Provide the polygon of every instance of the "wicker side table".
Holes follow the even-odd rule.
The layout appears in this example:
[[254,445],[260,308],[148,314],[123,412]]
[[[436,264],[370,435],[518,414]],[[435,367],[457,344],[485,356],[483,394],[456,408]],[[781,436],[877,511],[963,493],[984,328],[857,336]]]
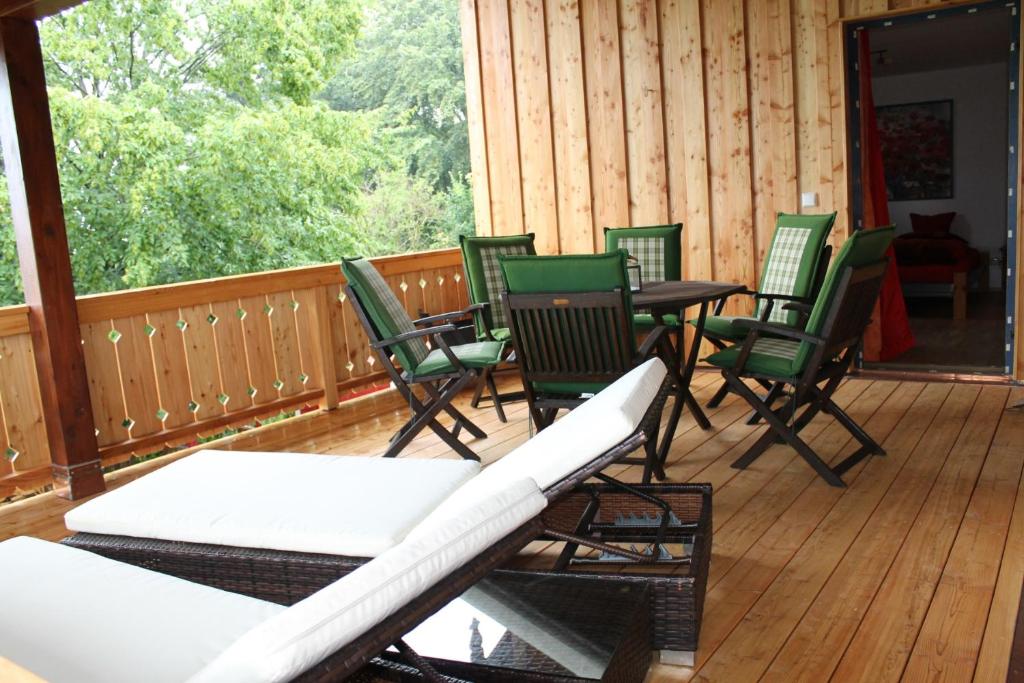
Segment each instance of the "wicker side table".
[[[547,569],[500,569],[497,573],[518,573],[554,576],[589,576],[609,580],[627,580],[650,588],[651,649],[660,651],[661,661],[678,665],[692,665],[697,650],[712,544],[712,487],[708,484],[660,483],[634,486],[637,490],[657,497],[670,506],[674,518],[664,539],[665,550],[677,557],[686,557],[683,563],[673,559],[646,564],[614,556],[598,559],[584,548],[570,559],[562,558]],[[661,512],[657,506],[605,484],[583,485],[542,512],[546,528],[568,531],[628,548],[642,547],[654,541]]]
[[[594,682],[641,683],[651,663],[648,586],[629,581],[609,581],[587,577],[497,573],[480,582],[407,635],[404,640],[442,674],[476,682],[497,681]],[[375,662],[373,669],[378,680],[421,680],[410,668],[402,665],[394,654],[386,654]]]

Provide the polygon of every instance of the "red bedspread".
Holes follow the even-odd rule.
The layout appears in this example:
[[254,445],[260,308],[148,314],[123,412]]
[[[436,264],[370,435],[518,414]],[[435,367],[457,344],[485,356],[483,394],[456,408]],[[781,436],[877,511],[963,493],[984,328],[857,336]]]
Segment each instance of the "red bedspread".
[[922,236],[912,233],[898,237],[893,243],[901,281],[911,283],[952,283],[956,273],[969,271],[977,266],[980,259],[978,251],[970,247],[965,240],[954,235],[940,236]]

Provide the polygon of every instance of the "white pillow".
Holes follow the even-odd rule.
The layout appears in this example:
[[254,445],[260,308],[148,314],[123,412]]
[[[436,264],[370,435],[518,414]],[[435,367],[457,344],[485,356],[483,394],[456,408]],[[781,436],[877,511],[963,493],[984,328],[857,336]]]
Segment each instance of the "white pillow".
[[429,533],[410,538],[339,580],[249,631],[223,652],[216,660],[190,680],[194,683],[272,682],[289,680],[312,667],[383,620],[462,565],[539,513],[547,502],[532,480],[519,480],[447,524],[434,527]]
[[654,358],[637,367],[544,430],[488,467],[484,471],[461,486],[409,532],[408,537],[413,537],[422,529],[458,516],[463,508],[473,505],[502,489],[507,482],[529,477],[534,480],[541,490],[545,490],[587,464],[634,433],[656,396],[667,373],[666,367],[660,359]]

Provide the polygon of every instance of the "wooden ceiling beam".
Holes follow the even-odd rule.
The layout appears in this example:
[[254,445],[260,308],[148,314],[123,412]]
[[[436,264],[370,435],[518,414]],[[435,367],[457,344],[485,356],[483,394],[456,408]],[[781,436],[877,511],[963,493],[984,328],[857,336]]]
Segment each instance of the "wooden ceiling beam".
[[87,0],[0,0],[0,17],[13,17],[25,19],[40,19],[60,12],[83,3]]

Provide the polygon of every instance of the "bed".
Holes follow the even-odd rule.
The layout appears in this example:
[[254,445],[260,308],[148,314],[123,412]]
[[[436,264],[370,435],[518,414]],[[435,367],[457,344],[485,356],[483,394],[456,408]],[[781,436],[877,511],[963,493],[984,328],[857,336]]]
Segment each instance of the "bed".
[[913,232],[900,235],[893,243],[904,295],[908,297],[932,296],[951,297],[953,302],[953,319],[960,320],[966,319],[968,273],[980,264],[980,255],[965,239],[950,232],[950,227],[956,212],[933,215],[910,214]]

